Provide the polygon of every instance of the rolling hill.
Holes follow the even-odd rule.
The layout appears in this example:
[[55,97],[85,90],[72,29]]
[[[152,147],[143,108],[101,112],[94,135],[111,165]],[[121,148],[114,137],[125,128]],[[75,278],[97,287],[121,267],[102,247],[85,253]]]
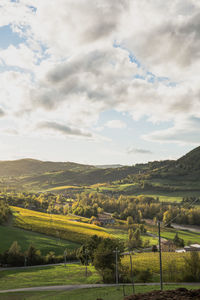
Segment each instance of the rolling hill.
[[[177,160],[154,161],[144,164],[137,164],[133,166],[126,166],[105,168],[95,166],[78,164],[71,162],[47,162],[31,159],[25,159],[13,161],[0,161],[0,188],[7,187],[14,189],[18,187],[22,189],[37,190],[44,190],[60,186],[74,185],[79,186],[87,186],[99,183],[105,183],[109,184],[114,183],[119,185],[119,186],[132,184],[138,192],[146,190],[155,191],[167,191],[191,190],[200,191],[200,147],[198,147]],[[129,194],[132,190],[132,185],[129,189]]]

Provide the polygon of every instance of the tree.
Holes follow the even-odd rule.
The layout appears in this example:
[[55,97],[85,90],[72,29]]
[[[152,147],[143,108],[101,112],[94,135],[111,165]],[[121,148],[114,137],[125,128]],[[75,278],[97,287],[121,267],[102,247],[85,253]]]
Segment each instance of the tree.
[[17,241],[14,241],[8,251],[8,254],[17,255],[20,253],[21,249],[21,248],[18,243]]
[[133,219],[133,217],[132,216],[128,216],[127,219],[127,223],[128,227],[129,227],[134,224]]
[[168,210],[164,212],[163,216],[163,220],[164,224],[170,226],[171,224],[172,216],[172,212],[169,210]]
[[158,252],[158,249],[156,245],[153,245],[152,248],[152,252],[155,252],[153,253]]
[[184,240],[180,238],[179,239],[178,233],[176,233],[174,238],[173,241],[176,246],[180,247],[184,247]]
[[19,246],[17,241],[14,241],[8,251],[5,255],[4,257],[6,258],[8,265],[15,266],[19,266],[23,265],[24,260],[24,256],[21,252],[21,250],[20,246]]
[[[108,238],[101,241],[94,253],[94,260],[93,262],[94,266],[99,272],[102,276],[104,282],[111,282],[114,280],[115,276],[114,276],[116,265],[116,252],[115,254],[116,249],[116,247],[120,253],[121,252],[125,249],[123,249],[123,245],[116,241]],[[118,266],[120,267],[121,262],[121,258],[118,252],[117,259],[118,257]],[[110,275],[108,279],[108,269]],[[106,272],[104,271],[107,270]]]
[[200,281],[200,257],[199,253],[195,251],[191,251],[189,257],[184,257],[185,263],[184,269],[185,273],[185,278],[186,280],[190,280],[198,282]]
[[41,254],[40,250],[38,250],[32,245],[30,245],[28,249],[27,254],[28,264],[30,265],[34,265],[41,264],[42,260]]

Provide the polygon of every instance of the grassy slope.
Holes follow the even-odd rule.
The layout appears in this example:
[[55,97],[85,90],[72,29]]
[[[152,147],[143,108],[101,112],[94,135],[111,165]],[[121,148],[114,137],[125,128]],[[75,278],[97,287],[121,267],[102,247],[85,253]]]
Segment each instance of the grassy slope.
[[[199,243],[200,245],[200,233],[190,232],[186,230],[177,230],[172,228],[168,228],[164,227],[166,228],[161,228],[161,237],[168,239],[173,239],[176,233],[178,233],[178,236],[184,240],[185,244],[187,244],[188,242],[195,243]],[[157,235],[158,231],[157,226],[149,226],[148,224],[147,229],[148,227],[148,232],[152,233]]]
[[113,237],[107,233],[104,228],[100,227],[94,225],[76,221],[76,220],[72,221],[73,217],[69,216],[55,215],[51,215],[34,211],[29,210],[16,207],[11,207],[14,212],[15,219],[14,221],[16,226],[26,229],[62,238],[70,241],[75,242],[81,243],[85,241],[91,236],[95,234],[102,237]]
[[32,244],[38,249],[42,251],[40,252],[44,255],[50,251],[54,251],[57,254],[63,254],[63,253],[66,248],[69,249],[74,249],[79,248],[80,244],[64,240],[59,240],[56,238],[37,233],[32,232],[28,231],[18,228],[4,226],[0,226],[0,253],[4,252],[5,250],[9,249],[13,241],[18,241],[18,242],[21,247],[22,251],[23,251],[27,250],[30,244]]
[[[97,288],[83,289],[72,291],[59,291],[61,292],[56,291],[46,292],[35,292],[13,293],[8,293],[1,295],[0,293],[0,300],[19,300],[23,299],[34,300],[42,299],[47,300],[45,299],[56,300],[92,300],[96,299],[113,300],[124,300],[123,287],[121,286],[119,287],[109,287]],[[159,290],[161,288],[158,286],[135,286],[135,293],[143,293],[155,290]],[[198,289],[198,286],[174,285],[165,285],[163,290],[169,290],[176,289],[182,287],[189,289]],[[132,287],[126,285],[125,290],[125,295],[132,295]]]
[[0,278],[1,276],[0,285],[0,290],[6,289],[10,289],[26,287],[43,286],[57,285],[78,284],[101,283],[100,277],[94,268],[95,267],[89,266],[88,269],[88,277],[85,276],[85,266],[77,264],[67,264],[65,268],[64,265],[44,267],[29,268],[25,269],[12,270],[0,271]]

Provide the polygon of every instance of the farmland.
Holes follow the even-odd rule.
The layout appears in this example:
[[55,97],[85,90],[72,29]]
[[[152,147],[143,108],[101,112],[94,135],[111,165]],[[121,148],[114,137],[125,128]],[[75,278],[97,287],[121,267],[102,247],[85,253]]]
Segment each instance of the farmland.
[[64,265],[43,267],[35,267],[23,269],[10,270],[2,271],[0,273],[1,279],[0,286],[0,290],[5,289],[11,289],[23,287],[45,286],[56,285],[79,284],[85,284],[100,283],[101,279],[96,271],[93,266],[88,266],[88,277],[85,276],[85,267],[81,265],[77,264],[67,264],[66,267]]
[[78,243],[82,243],[87,240],[87,238],[95,234],[101,237],[113,237],[104,230],[104,229],[95,225],[80,222],[70,216],[55,215],[51,215],[47,214],[20,208],[16,207],[12,207],[13,212],[14,216],[14,225],[21,228],[41,233],[59,238],[65,239],[74,242]]
[[[189,256],[189,253],[162,252],[162,259],[163,271],[164,281],[167,281],[182,280],[182,276],[184,265],[185,260],[184,258]],[[152,279],[155,283],[155,281],[159,281],[159,253],[138,253],[132,256],[132,261],[135,272],[142,271],[149,269],[152,275]],[[127,268],[130,264],[130,258],[127,256],[125,256],[122,261],[123,265],[127,266]]]
[[0,253],[4,252],[4,251],[9,249],[13,241],[18,241],[22,251],[23,251],[27,250],[30,244],[33,244],[36,248],[40,250],[43,255],[45,255],[50,251],[54,251],[56,255],[63,254],[63,253],[66,248],[69,249],[75,249],[79,247],[79,244],[49,236],[42,234],[37,233],[9,226],[0,226],[0,241],[1,239],[0,248]]

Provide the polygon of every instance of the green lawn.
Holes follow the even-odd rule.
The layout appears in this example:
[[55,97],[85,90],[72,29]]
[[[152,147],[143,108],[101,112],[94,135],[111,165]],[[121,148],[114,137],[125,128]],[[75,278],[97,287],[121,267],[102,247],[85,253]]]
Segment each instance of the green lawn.
[[198,233],[186,231],[180,230],[174,230],[172,231],[161,231],[161,236],[164,238],[169,239],[173,239],[175,235],[176,231],[177,232],[179,237],[183,239],[186,245],[189,242],[193,243],[197,243],[200,244],[200,234]]
[[41,250],[42,254],[44,255],[50,251],[54,251],[57,254],[63,254],[63,253],[66,248],[69,249],[75,249],[79,247],[80,245],[76,243],[65,240],[60,240],[57,238],[52,237],[37,233],[13,227],[1,226],[0,227],[0,253],[4,252],[5,250],[9,249],[13,241],[18,241],[18,242],[21,247],[22,251],[26,251],[31,243],[38,249]]
[[[12,293],[0,294],[0,300],[27,300],[25,299],[32,300],[44,299],[57,300],[94,300],[98,298],[102,298],[104,300],[124,300],[124,293],[126,296],[132,294],[132,287],[128,286],[124,286],[124,292],[122,286],[118,287],[111,287],[97,288],[83,289],[71,291],[64,291],[38,292],[34,292]],[[149,292],[153,290],[158,290],[161,288],[158,286],[135,286],[135,293],[142,293]],[[185,287],[188,289],[196,289],[200,288],[200,287],[196,286],[174,285],[166,285],[163,290],[176,289],[181,287]]]
[[66,267],[64,265],[43,267],[36,267],[24,269],[8,270],[4,271],[0,271],[0,290],[5,289],[13,289],[18,288],[39,286],[60,285],[76,284],[80,284],[101,283],[101,279],[99,275],[96,271],[93,266],[88,266],[88,277],[85,276],[85,266],[77,264],[67,264]]

